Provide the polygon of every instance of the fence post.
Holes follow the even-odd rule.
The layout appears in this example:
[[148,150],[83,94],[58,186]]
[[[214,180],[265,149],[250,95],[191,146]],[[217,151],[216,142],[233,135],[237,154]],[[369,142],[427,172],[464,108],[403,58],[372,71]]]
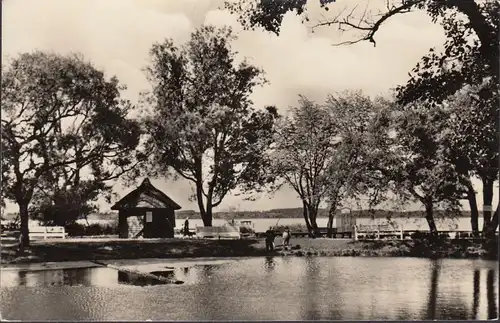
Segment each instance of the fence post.
[[354,226],[354,241],[358,241],[358,237],[357,226]]

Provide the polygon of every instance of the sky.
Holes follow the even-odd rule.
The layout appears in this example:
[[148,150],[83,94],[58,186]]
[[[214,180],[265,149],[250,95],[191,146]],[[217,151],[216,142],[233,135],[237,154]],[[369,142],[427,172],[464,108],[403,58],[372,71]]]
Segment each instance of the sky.
[[[256,107],[275,105],[281,113],[297,103],[299,93],[322,103],[328,94],[340,91],[362,89],[368,96],[387,95],[390,89],[406,82],[409,72],[423,55],[432,47],[441,48],[444,41],[444,34],[440,24],[433,24],[424,12],[414,12],[394,17],[381,27],[376,35],[377,47],[367,42],[342,46],[331,46],[341,41],[354,39],[356,34],[341,32],[333,27],[326,27],[312,33],[309,25],[302,24],[301,19],[292,13],[285,16],[279,37],[259,29],[252,31],[244,31],[233,15],[221,8],[222,2],[214,0],[2,0],[2,58],[15,57],[18,53],[40,50],[62,53],[79,52],[110,77],[115,75],[128,87],[123,96],[137,102],[139,92],[150,89],[142,70],[148,63],[148,52],[153,43],[169,38],[180,44],[188,40],[191,32],[202,24],[229,25],[235,30],[239,37],[232,46],[240,55],[264,70],[269,84],[255,90],[252,98]],[[229,195],[217,210],[266,210],[276,208],[301,207],[301,202],[292,190],[285,188],[271,195],[264,193],[255,201],[245,201],[241,196]],[[152,183],[182,206],[184,210],[197,209],[196,204],[187,198],[191,193],[190,183],[153,178]],[[365,5],[367,0],[339,0],[330,6],[329,16],[334,16],[339,10],[352,7],[357,1]],[[327,13],[312,5],[309,9],[311,21],[316,21]],[[133,188],[116,184],[115,191],[121,197]],[[370,5],[375,9],[384,8],[386,0],[371,0]],[[476,185],[479,205],[482,198],[480,185]],[[7,212],[17,211],[16,205],[8,204]],[[101,211],[108,211],[110,205],[102,202]],[[409,209],[421,208],[418,204]]]

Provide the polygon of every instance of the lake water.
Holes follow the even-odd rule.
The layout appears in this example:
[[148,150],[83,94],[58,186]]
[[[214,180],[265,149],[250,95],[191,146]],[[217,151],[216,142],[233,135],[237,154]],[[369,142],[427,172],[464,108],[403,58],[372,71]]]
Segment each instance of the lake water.
[[[272,218],[250,219],[242,219],[238,218],[237,220],[247,220],[251,221],[256,232],[265,232],[269,227],[277,225],[305,225],[304,219],[300,218]],[[470,218],[461,217],[454,219],[436,219],[437,229],[446,231],[455,230],[470,231],[471,229]],[[391,220],[402,226],[404,230],[428,230],[428,224],[424,218],[395,218]],[[389,221],[385,219],[360,218],[356,220],[358,224],[383,224]],[[201,219],[189,219],[190,227],[203,226],[203,223]],[[327,227],[328,218],[318,218],[317,223],[319,227]],[[213,219],[213,225],[216,226],[222,225],[228,222],[227,220],[217,219]],[[89,220],[89,224],[112,222],[115,220]],[[184,223],[184,219],[176,219],[176,227],[181,228]],[[479,217],[479,227],[482,228],[483,223],[483,219]],[[85,220],[79,220],[78,222],[82,224],[86,224]]]
[[300,320],[335,319],[356,320],[480,319],[496,318],[498,314],[498,262],[477,260],[433,260],[413,258],[307,257],[261,257],[241,260],[226,260],[213,262],[135,265],[135,270],[148,271],[169,267],[171,277],[186,282],[181,285],[168,284],[151,286],[143,281],[139,282],[117,270],[108,268],[80,269],[27,272],[12,270],[2,271],[0,295],[2,318],[12,320],[250,320]]

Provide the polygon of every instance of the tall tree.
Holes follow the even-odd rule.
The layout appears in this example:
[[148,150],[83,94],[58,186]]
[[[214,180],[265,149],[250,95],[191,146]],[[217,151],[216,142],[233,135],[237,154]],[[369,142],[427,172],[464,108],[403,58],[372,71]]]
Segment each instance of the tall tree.
[[316,220],[320,204],[324,201],[328,188],[328,173],[332,158],[338,145],[338,139],[334,137],[333,123],[327,108],[317,104],[301,95],[297,106],[290,109],[290,115],[281,120],[277,128],[273,150],[271,157],[271,165],[272,173],[295,191],[302,201],[304,220],[310,233],[318,233],[318,226]]
[[438,108],[430,110],[422,109],[420,104],[416,103],[404,107],[395,117],[396,121],[394,147],[391,156],[395,170],[391,175],[395,184],[396,192],[402,196],[406,196],[422,203],[425,208],[427,220],[431,234],[436,235],[437,231],[434,216],[434,210],[437,206],[444,207],[451,211],[458,211],[460,206],[459,202],[462,197],[462,186],[454,166],[446,159],[442,142],[443,134],[446,129],[448,113]]
[[[493,198],[494,184],[498,179],[498,171],[499,155],[498,151],[499,141],[498,131],[499,127],[499,106],[494,106],[492,102],[485,104],[484,87],[495,95],[499,92],[491,88],[492,83],[488,80],[484,80],[480,85],[465,87],[454,95],[448,98],[444,103],[449,114],[448,130],[445,137],[444,147],[450,160],[469,182],[472,177],[479,178],[483,184],[483,216],[484,220],[483,231],[486,231],[491,222],[491,206]],[[468,195],[470,207],[473,215],[472,222],[473,231],[478,232],[477,215],[477,204],[474,191],[470,183]]]
[[50,188],[49,184],[61,183],[60,173],[74,173],[73,183],[83,176],[95,181],[103,181],[110,180],[131,169],[135,165],[134,152],[139,141],[140,131],[138,124],[127,117],[132,105],[120,98],[121,86],[116,78],[106,79],[104,74],[80,56],[74,55],[65,56],[37,51],[32,53],[25,53],[12,60],[8,66],[2,70],[2,83],[1,87],[2,99],[1,135],[2,151],[2,189],[8,199],[15,201],[19,206],[23,247],[29,246],[29,207],[34,195],[38,190]]
[[226,195],[237,188],[247,191],[265,183],[265,176],[261,176],[266,162],[265,155],[271,144],[275,120],[278,116],[275,108],[271,107],[261,110],[254,109],[250,96],[255,86],[263,83],[262,71],[243,60],[237,64],[236,54],[231,47],[231,42],[236,38],[229,27],[218,29],[212,26],[203,26],[192,33],[190,41],[181,46],[177,46],[170,40],[155,44],[151,50],[151,65],[145,70],[154,90],[145,95],[146,106],[153,109],[146,110],[144,120],[145,128],[149,135],[146,146],[149,154],[149,170],[157,174],[166,174],[173,169],[176,178],[181,177],[191,182],[195,188],[195,197],[205,226],[212,226],[212,210],[221,204]]
[[[473,232],[477,235],[479,231],[476,195],[468,174],[479,177],[483,183],[483,191],[484,203],[487,209],[484,214],[486,228],[491,217],[491,202],[493,195],[493,187],[498,171],[498,159],[494,157],[498,144],[495,147],[496,134],[491,134],[491,126],[498,130],[498,107],[500,103],[498,92],[499,85],[498,71],[491,71],[491,64],[485,63],[483,53],[484,45],[474,33],[470,23],[457,17],[457,13],[453,12],[441,21],[447,38],[444,45],[445,51],[441,53],[436,52],[432,48],[429,54],[424,56],[411,73],[409,81],[397,89],[398,103],[405,104],[417,101],[422,102],[427,109],[440,104],[455,105],[455,112],[451,112],[453,117],[459,115],[459,122],[452,124],[451,129],[459,124],[462,128],[449,144],[449,157],[454,159],[453,163],[461,173],[467,188],[467,194],[471,211],[471,224]],[[498,34],[499,20],[498,11],[500,7],[498,2],[483,2],[481,11],[487,21],[492,33]],[[456,92],[471,86],[474,90],[471,97]],[[455,94],[463,98],[449,97]],[[454,103],[445,103],[451,99]],[[457,104],[462,106],[461,111]]]
[[390,121],[388,113],[391,107],[389,102],[381,98],[372,99],[359,91],[346,91],[335,96],[331,95],[327,98],[326,104],[332,123],[332,135],[339,141],[331,157],[328,167],[328,178],[327,201],[329,205],[329,218],[327,226],[329,237],[332,233],[332,229],[335,212],[342,206],[342,202],[347,199],[358,199],[362,196],[368,198],[368,208],[371,209],[385,200],[386,194],[390,189],[390,180],[383,171],[386,165],[386,158],[389,151],[390,143],[387,139],[387,134],[390,129]]

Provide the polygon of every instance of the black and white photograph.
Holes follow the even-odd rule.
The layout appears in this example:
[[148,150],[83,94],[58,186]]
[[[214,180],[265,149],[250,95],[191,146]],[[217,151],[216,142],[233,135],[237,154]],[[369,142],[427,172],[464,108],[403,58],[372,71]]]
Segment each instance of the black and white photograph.
[[497,320],[500,316],[498,242],[500,106],[500,0],[1,0],[1,166],[0,319],[4,321],[342,321]]

